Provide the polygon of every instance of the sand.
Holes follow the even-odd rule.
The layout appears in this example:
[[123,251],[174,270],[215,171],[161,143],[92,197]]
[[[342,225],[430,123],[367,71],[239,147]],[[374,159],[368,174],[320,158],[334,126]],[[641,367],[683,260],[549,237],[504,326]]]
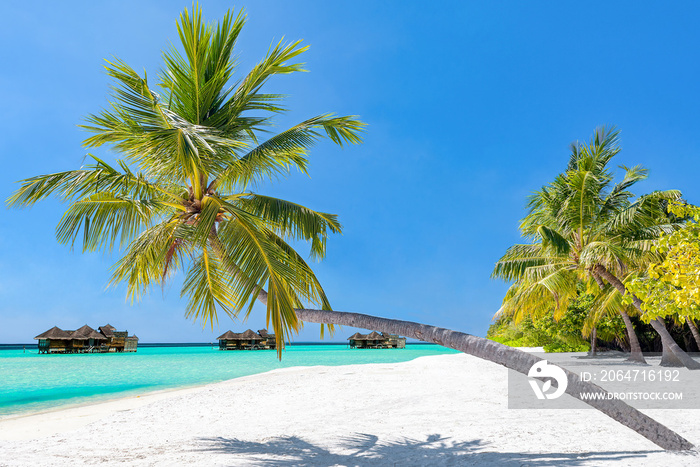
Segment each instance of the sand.
[[[64,466],[119,464],[141,466],[200,465],[257,466],[471,465],[536,466],[700,466],[700,455],[665,452],[647,440],[594,410],[512,410],[507,408],[507,369],[463,354],[423,357],[406,363],[341,366],[288,368],[191,389],[165,392],[0,421],[0,466],[54,465]],[[653,410],[644,411],[700,446],[699,410]]]

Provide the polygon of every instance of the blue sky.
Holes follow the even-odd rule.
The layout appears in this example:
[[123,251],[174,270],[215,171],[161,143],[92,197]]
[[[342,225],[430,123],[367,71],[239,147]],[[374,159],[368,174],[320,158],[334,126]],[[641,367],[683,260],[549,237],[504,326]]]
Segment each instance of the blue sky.
[[[345,232],[329,239],[327,259],[314,267],[335,308],[433,324],[484,336],[507,285],[489,278],[494,263],[508,246],[519,241],[517,226],[524,214],[525,196],[547,183],[566,166],[569,142],[589,138],[596,125],[618,125],[624,147],[617,164],[648,166],[651,177],[638,190],[679,188],[690,202],[699,202],[700,99],[698,93],[700,36],[695,23],[700,9],[694,2],[436,2],[312,2],[259,1],[236,3],[247,10],[248,22],[237,44],[242,72],[261,59],[273,41],[302,39],[312,47],[303,57],[310,72],[272,79],[266,91],[289,94],[290,113],[279,120],[280,129],[320,113],[357,114],[368,124],[364,145],[341,149],[324,142],[312,150],[310,178],[297,173],[258,190],[339,215]],[[175,20],[189,2],[145,1],[63,2],[24,1],[4,6],[5,25],[0,31],[1,158],[0,197],[7,199],[22,178],[79,167],[86,152],[80,143],[88,134],[77,128],[86,114],[98,112],[106,103],[110,83],[102,68],[103,59],[116,56],[153,77],[160,68],[160,52],[177,39]],[[136,333],[145,342],[208,342],[226,330],[264,327],[263,310],[258,307],[246,324],[222,316],[214,331],[184,318],[186,300],[180,299],[178,280],[133,305],[126,302],[124,287],[105,289],[116,255],[82,254],[56,243],[54,230],[65,207],[52,199],[27,210],[2,210],[0,216],[0,343],[32,342],[32,337],[55,325],[68,329],[109,323]],[[232,3],[208,0],[202,3],[207,19],[219,20]],[[318,327],[307,324],[297,341],[318,340]],[[104,147],[94,153],[111,160],[116,156]],[[343,340],[355,330],[346,328],[334,340]]]

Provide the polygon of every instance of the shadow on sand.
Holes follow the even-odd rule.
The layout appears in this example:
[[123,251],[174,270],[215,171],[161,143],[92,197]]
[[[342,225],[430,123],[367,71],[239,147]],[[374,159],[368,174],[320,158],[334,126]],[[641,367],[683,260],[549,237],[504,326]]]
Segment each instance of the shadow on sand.
[[456,442],[440,435],[431,435],[424,441],[407,438],[389,442],[379,442],[377,435],[357,434],[340,440],[332,452],[326,448],[293,436],[272,438],[264,442],[254,442],[220,437],[199,439],[206,445],[200,451],[213,452],[237,457],[221,460],[235,465],[294,466],[393,466],[471,465],[526,466],[594,466],[605,461],[632,461],[641,465],[645,456],[653,451],[570,453],[507,453],[489,452],[486,445],[480,440]]

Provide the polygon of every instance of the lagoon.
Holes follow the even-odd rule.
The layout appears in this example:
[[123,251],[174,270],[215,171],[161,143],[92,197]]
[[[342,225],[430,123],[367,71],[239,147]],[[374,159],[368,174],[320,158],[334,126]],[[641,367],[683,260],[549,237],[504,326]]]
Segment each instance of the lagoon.
[[160,347],[140,346],[137,353],[39,355],[35,349],[0,350],[0,417],[13,416],[134,395],[148,392],[201,385],[293,366],[334,366],[356,364],[404,362],[423,356],[459,353],[437,345],[407,344],[406,349],[382,349],[372,350],[350,349],[345,344],[303,345],[288,345],[280,362],[275,351],[219,351],[217,346],[164,346]]

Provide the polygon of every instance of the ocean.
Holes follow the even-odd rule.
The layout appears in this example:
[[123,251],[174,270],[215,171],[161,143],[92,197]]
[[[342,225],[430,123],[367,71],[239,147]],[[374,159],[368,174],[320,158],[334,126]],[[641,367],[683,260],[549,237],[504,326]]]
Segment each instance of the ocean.
[[274,350],[244,351],[220,351],[216,345],[163,344],[159,346],[140,345],[136,353],[38,355],[36,347],[6,346],[0,352],[0,417],[13,416],[140,394],[153,391],[201,385],[293,366],[333,366],[359,364],[404,362],[423,356],[446,354],[457,352],[437,345],[407,344],[406,349],[349,349],[346,344],[300,345],[287,346],[280,362]]

